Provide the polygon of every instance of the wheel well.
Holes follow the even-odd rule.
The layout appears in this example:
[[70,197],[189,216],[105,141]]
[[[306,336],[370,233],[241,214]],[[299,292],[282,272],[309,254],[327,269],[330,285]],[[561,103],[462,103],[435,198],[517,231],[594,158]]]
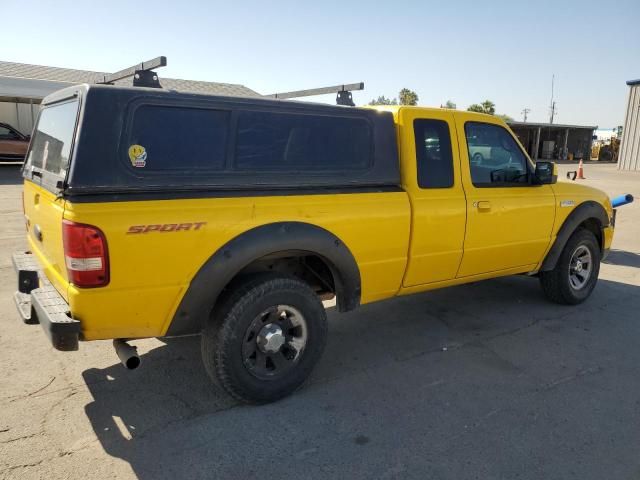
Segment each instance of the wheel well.
[[598,242],[601,252],[604,245],[603,241],[603,237],[602,226],[599,220],[595,218],[591,217],[583,221],[577,228],[583,228],[592,232],[596,238]]
[[234,290],[237,283],[247,276],[262,272],[281,272],[302,279],[323,299],[335,296],[337,309],[342,312],[350,311],[360,306],[361,290],[361,279],[358,264],[348,247],[334,234],[320,227],[302,222],[278,222],[259,226],[244,232],[217,249],[203,264],[192,279],[180,302],[165,336],[175,336],[199,333],[214,307],[219,305],[226,293]]
[[603,227],[607,225],[609,220],[607,215],[602,205],[594,201],[586,201],[577,206],[568,216],[560,228],[556,236],[554,243],[544,259],[540,269],[542,271],[550,271],[554,269],[559,258],[565,246],[571,235],[579,229],[583,228],[593,233],[597,240],[601,251],[604,248]]
[[309,285],[314,290],[321,300],[328,300],[335,297],[338,289],[333,267],[327,260],[316,254],[302,251],[284,251],[275,253],[256,259],[236,273],[224,288],[215,303],[214,309],[226,294],[249,277],[266,272],[276,272],[295,276]]

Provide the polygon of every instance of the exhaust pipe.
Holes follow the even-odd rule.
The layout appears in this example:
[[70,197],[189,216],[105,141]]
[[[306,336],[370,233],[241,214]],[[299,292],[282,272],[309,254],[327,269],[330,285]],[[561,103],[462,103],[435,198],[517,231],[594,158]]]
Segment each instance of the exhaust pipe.
[[121,362],[127,369],[131,370],[136,369],[140,365],[141,361],[138,355],[136,347],[128,344],[125,340],[121,339],[114,339],[113,344],[115,351]]

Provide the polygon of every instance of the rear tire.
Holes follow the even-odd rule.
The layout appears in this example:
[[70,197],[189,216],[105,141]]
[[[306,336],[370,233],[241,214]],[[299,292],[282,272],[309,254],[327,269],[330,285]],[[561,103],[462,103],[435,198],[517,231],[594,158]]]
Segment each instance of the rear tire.
[[213,381],[236,399],[246,403],[261,404],[275,401],[292,393],[303,384],[322,355],[327,338],[327,323],[325,309],[314,291],[306,284],[295,277],[278,274],[266,274],[250,278],[235,287],[214,313],[212,320],[202,334],[202,359],[207,372]]
[[597,239],[591,231],[584,229],[578,229],[568,240],[554,269],[550,271],[540,273],[540,282],[544,293],[551,300],[559,304],[574,305],[581,303],[589,297],[597,282],[600,267],[601,253]]

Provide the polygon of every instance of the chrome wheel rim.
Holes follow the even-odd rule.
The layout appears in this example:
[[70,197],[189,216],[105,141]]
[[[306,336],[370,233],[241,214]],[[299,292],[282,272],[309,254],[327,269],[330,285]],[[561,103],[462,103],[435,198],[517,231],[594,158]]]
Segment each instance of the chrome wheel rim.
[[579,290],[585,287],[589,280],[593,269],[592,255],[589,249],[584,245],[580,245],[575,250],[572,255],[569,265],[569,280],[571,287],[575,290]]
[[281,377],[290,371],[294,366],[298,364],[304,352],[308,337],[308,329],[306,320],[300,311],[290,305],[278,305],[269,308],[260,313],[251,323],[247,329],[243,338],[242,353],[244,365],[251,374],[260,379],[272,379]]

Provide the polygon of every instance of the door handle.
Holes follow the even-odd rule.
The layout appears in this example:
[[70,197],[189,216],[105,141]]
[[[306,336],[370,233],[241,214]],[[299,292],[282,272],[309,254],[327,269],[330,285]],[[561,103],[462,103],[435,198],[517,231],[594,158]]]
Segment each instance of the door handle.
[[477,201],[475,205],[478,209],[480,211],[490,211],[491,209],[491,203],[488,201]]

